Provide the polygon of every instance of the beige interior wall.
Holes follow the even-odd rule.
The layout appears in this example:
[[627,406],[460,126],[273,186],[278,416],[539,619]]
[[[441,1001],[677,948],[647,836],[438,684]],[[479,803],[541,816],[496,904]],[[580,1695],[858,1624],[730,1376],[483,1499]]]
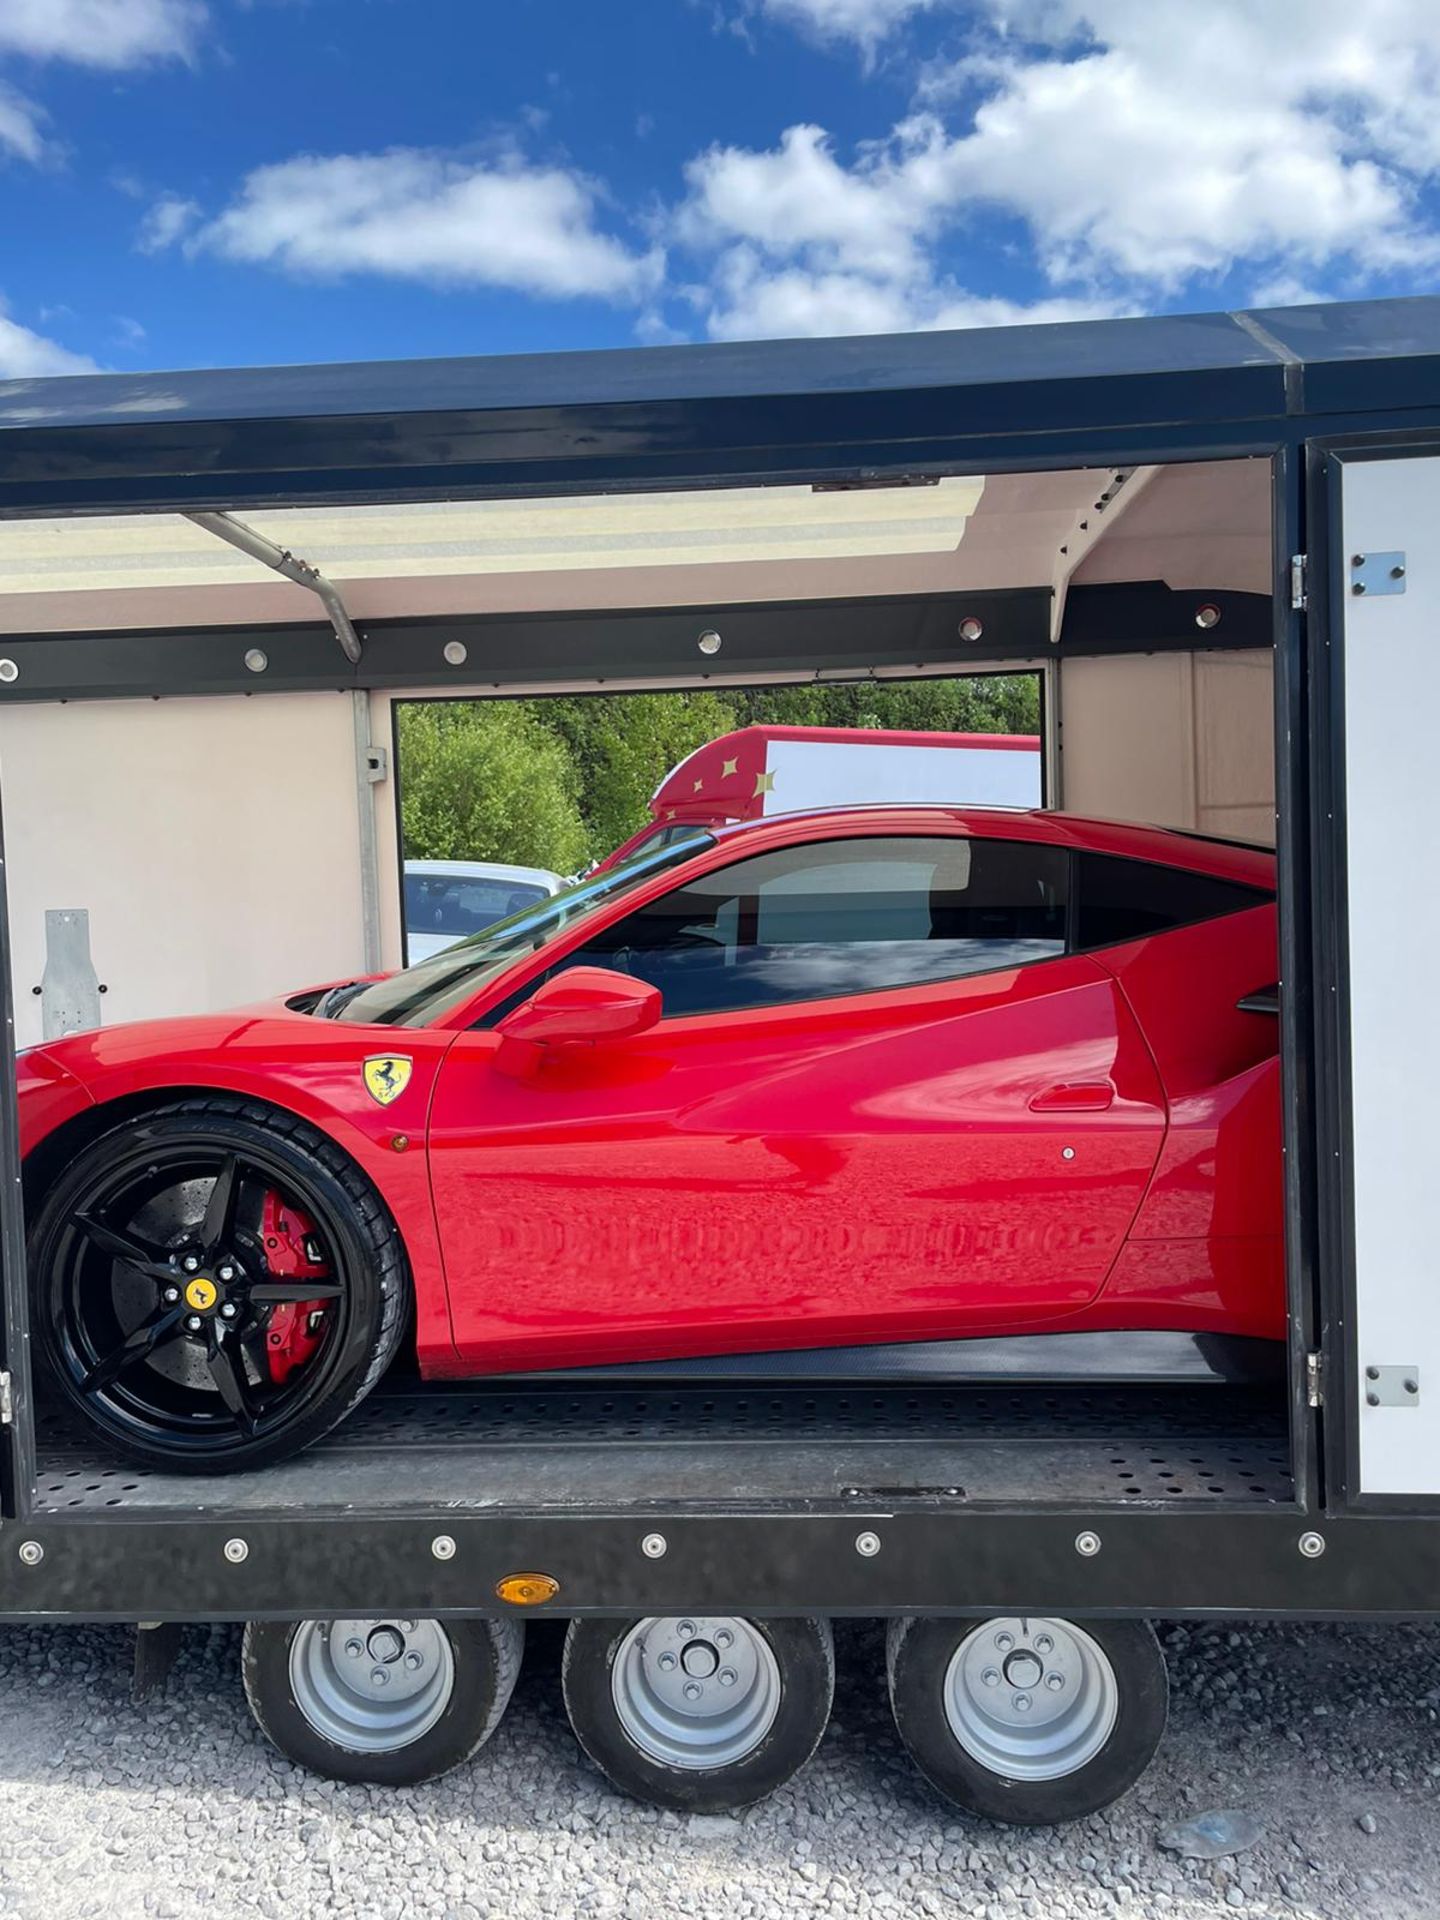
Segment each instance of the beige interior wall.
[[1274,844],[1273,658],[1268,649],[1121,656],[1067,661],[1059,668],[1062,804],[1071,811],[1192,829]]
[[18,1043],[41,1039],[40,1001],[32,992],[44,973],[46,908],[88,908],[93,961],[105,985],[104,1022],[229,1007],[356,970],[363,953],[351,699],[347,692],[183,699],[26,704],[0,710],[0,730]]

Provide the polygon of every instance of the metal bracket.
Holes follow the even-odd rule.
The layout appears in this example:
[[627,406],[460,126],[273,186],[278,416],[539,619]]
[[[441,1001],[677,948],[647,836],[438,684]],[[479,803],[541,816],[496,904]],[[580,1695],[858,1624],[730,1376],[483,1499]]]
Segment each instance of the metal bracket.
[[388,749],[382,745],[370,744],[365,750],[365,766],[366,774],[370,782],[376,784],[384,782],[388,778],[389,766],[389,756]]
[[1357,552],[1351,554],[1349,565],[1351,595],[1374,597],[1406,593],[1406,552],[1399,550],[1367,553]]
[[1308,555],[1301,553],[1291,556],[1290,564],[1291,608],[1296,611],[1305,611],[1308,607],[1307,575],[1308,571]]
[[14,1401],[12,1375],[7,1371],[0,1371],[0,1426],[9,1426],[14,1424]]
[[1420,1397],[1420,1376],[1418,1367],[1402,1365],[1372,1366],[1365,1367],[1365,1399],[1368,1407],[1417,1407]]
[[98,979],[91,956],[88,909],[46,909],[45,914],[45,965],[38,991],[42,1002],[42,1038],[48,1042],[74,1032],[98,1028],[101,1023],[101,994],[107,991]]
[[1306,1392],[1307,1405],[1314,1410],[1320,1408],[1324,1405],[1323,1382],[1323,1354],[1319,1351],[1312,1351],[1306,1355],[1305,1364]]

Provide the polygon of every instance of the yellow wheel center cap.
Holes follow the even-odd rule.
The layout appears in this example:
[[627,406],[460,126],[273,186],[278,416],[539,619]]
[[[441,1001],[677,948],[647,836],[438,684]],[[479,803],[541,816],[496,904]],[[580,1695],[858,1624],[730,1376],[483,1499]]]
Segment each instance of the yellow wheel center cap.
[[218,1290],[214,1282],[206,1276],[196,1275],[186,1286],[184,1296],[187,1305],[194,1311],[204,1312],[210,1310],[215,1304],[218,1297]]

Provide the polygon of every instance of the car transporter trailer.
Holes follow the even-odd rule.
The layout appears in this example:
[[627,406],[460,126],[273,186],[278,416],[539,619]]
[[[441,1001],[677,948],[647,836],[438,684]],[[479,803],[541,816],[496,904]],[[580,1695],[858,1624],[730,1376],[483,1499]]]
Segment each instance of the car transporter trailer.
[[[736,1805],[785,1777],[823,1731],[829,1700],[828,1617],[887,1616],[896,1719],[917,1762],[961,1804],[1027,1821],[1101,1805],[1141,1769],[1163,1725],[1164,1674],[1148,1618],[1200,1614],[1397,1618],[1440,1614],[1440,1290],[1433,1280],[1435,1149],[1423,1090],[1440,1076],[1431,976],[1440,898],[1425,869],[1440,560],[1440,299],[964,333],[404,364],[22,381],[0,386],[0,517],[182,513],[756,486],[885,487],[959,474],[1007,475],[1243,459],[1270,463],[1274,567],[1257,646],[1273,643],[1289,1348],[1283,1404],[1245,1388],[1043,1389],[824,1379],[526,1381],[381,1393],[321,1449],[272,1471],[196,1480],[127,1468],[38,1413],[30,1359],[9,942],[0,934],[0,1211],[4,1272],[3,1517],[0,1521],[0,1619],[248,1623],[247,1677],[262,1725],[296,1757],[357,1777],[410,1780],[473,1751],[503,1709],[526,1617],[573,1619],[566,1687],[585,1744],[624,1784],[674,1806]],[[259,630],[19,632],[0,640],[0,703],[385,687],[445,691],[467,649],[478,681],[532,683],[695,675],[695,607],[562,621],[492,614],[352,623],[333,595],[315,622],[264,629],[263,676],[246,659]],[[850,602],[726,614],[729,672],[892,670],[923,657],[915,633]],[[981,596],[990,662],[1157,643],[1065,625],[1034,639],[1059,587]]]

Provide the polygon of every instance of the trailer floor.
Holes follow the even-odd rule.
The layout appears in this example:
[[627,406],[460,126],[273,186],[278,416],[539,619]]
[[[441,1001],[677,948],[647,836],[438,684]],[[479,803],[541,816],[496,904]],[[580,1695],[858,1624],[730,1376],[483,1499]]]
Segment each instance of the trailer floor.
[[1284,1402],[1274,1390],[1230,1387],[1116,1389],[822,1388],[614,1388],[518,1387],[512,1382],[452,1390],[396,1386],[379,1391],[327,1439],[297,1459],[257,1472],[199,1478],[136,1467],[110,1457],[51,1413],[40,1417],[35,1505],[42,1512],[490,1509],[545,1510],[828,1508],[853,1500],[903,1503],[1270,1506],[1293,1499]]

